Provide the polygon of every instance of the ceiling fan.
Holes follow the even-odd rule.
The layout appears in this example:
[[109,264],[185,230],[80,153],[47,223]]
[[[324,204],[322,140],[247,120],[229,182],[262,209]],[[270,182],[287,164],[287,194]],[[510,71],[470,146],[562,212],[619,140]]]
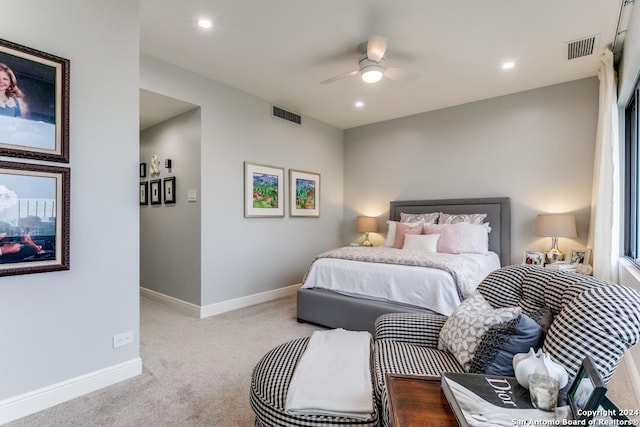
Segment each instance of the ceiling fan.
[[367,83],[375,83],[381,80],[383,76],[396,80],[406,82],[414,82],[419,78],[418,74],[410,71],[395,67],[386,67],[385,55],[387,48],[387,39],[381,36],[375,35],[371,35],[367,42],[363,42],[359,47],[361,54],[358,64],[359,69],[337,75],[321,82],[321,84],[328,84],[352,76],[360,74],[363,81]]

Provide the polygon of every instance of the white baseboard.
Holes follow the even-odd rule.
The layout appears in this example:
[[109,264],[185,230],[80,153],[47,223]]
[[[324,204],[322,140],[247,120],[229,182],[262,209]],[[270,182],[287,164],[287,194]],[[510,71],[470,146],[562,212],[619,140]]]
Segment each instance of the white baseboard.
[[200,316],[201,307],[195,304],[191,303],[146,288],[140,287],[140,295],[155,301],[169,305],[176,309],[182,313],[194,317],[199,318]]
[[0,424],[7,423],[78,397],[136,376],[142,374],[142,361],[139,357],[131,360],[58,383],[17,396],[0,401]]
[[200,307],[200,318],[204,318],[215,315],[269,301],[294,295],[301,285],[302,284],[298,284],[263,292],[247,296],[208,305]]
[[140,290],[141,295],[148,298],[171,306],[183,313],[198,318],[204,318],[234,310],[243,308],[269,301],[294,295],[302,284],[296,284],[273,290],[259,293],[225,301],[204,306],[199,306],[155,291],[141,287]]

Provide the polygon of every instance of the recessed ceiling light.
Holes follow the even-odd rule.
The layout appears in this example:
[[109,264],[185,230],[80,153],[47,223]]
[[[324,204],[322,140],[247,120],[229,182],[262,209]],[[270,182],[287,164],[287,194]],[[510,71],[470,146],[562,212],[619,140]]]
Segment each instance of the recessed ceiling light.
[[202,28],[208,29],[212,27],[212,23],[210,20],[206,19],[201,19],[198,21],[198,25]]
[[504,62],[502,65],[502,69],[505,70],[511,69],[515,67],[515,63],[512,61],[507,61],[509,62]]
[[364,102],[362,101],[356,101],[355,103],[355,107],[358,108],[362,108],[364,106]]

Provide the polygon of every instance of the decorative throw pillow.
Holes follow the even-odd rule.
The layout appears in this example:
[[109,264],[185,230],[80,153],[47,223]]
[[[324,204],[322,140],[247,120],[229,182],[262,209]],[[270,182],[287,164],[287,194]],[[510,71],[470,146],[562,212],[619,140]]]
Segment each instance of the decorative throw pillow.
[[440,234],[440,238],[437,245],[437,251],[443,253],[451,253],[455,254],[462,253],[486,253],[488,250],[488,234],[487,229],[483,225],[467,223],[458,223],[454,224],[424,224],[424,234]]
[[438,349],[451,352],[466,372],[470,371],[471,363],[483,335],[493,326],[513,320],[521,314],[521,307],[515,307],[494,309],[484,298],[481,294],[475,293],[459,305],[447,320],[440,331]]
[[477,348],[470,366],[470,372],[507,376],[514,376],[513,360],[515,354],[528,352],[530,348],[539,349],[543,341],[543,330],[536,322],[525,314],[522,314],[515,319],[492,327],[483,335]]
[[438,220],[439,214],[438,212],[432,213],[413,214],[409,214],[401,212],[400,217],[400,222],[405,223],[414,223],[419,222],[436,224]]
[[[396,225],[399,222],[395,221],[387,220],[386,222],[388,226],[387,234],[385,240],[384,246],[389,247],[393,247],[395,239],[396,231]],[[424,223],[407,223],[408,226],[422,228]]]
[[396,225],[395,240],[394,238],[393,248],[401,249],[404,245],[405,235],[408,234],[413,235],[422,234],[423,228],[422,223],[418,223],[418,227],[413,224],[397,223]]
[[451,224],[464,222],[468,223],[477,224],[482,224],[484,220],[487,216],[487,214],[454,214],[440,213],[438,221],[439,224]]
[[405,238],[404,242],[403,249],[408,250],[412,250],[421,252],[426,253],[437,253],[437,245],[439,234],[423,235],[424,234],[415,235],[409,234],[405,234]]

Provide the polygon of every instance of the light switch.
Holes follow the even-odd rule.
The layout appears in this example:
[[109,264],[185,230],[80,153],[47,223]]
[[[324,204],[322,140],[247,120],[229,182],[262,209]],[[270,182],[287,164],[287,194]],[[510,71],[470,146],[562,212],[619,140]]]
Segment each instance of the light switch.
[[195,189],[189,189],[187,193],[187,201],[189,202],[193,202],[197,201],[197,190]]

